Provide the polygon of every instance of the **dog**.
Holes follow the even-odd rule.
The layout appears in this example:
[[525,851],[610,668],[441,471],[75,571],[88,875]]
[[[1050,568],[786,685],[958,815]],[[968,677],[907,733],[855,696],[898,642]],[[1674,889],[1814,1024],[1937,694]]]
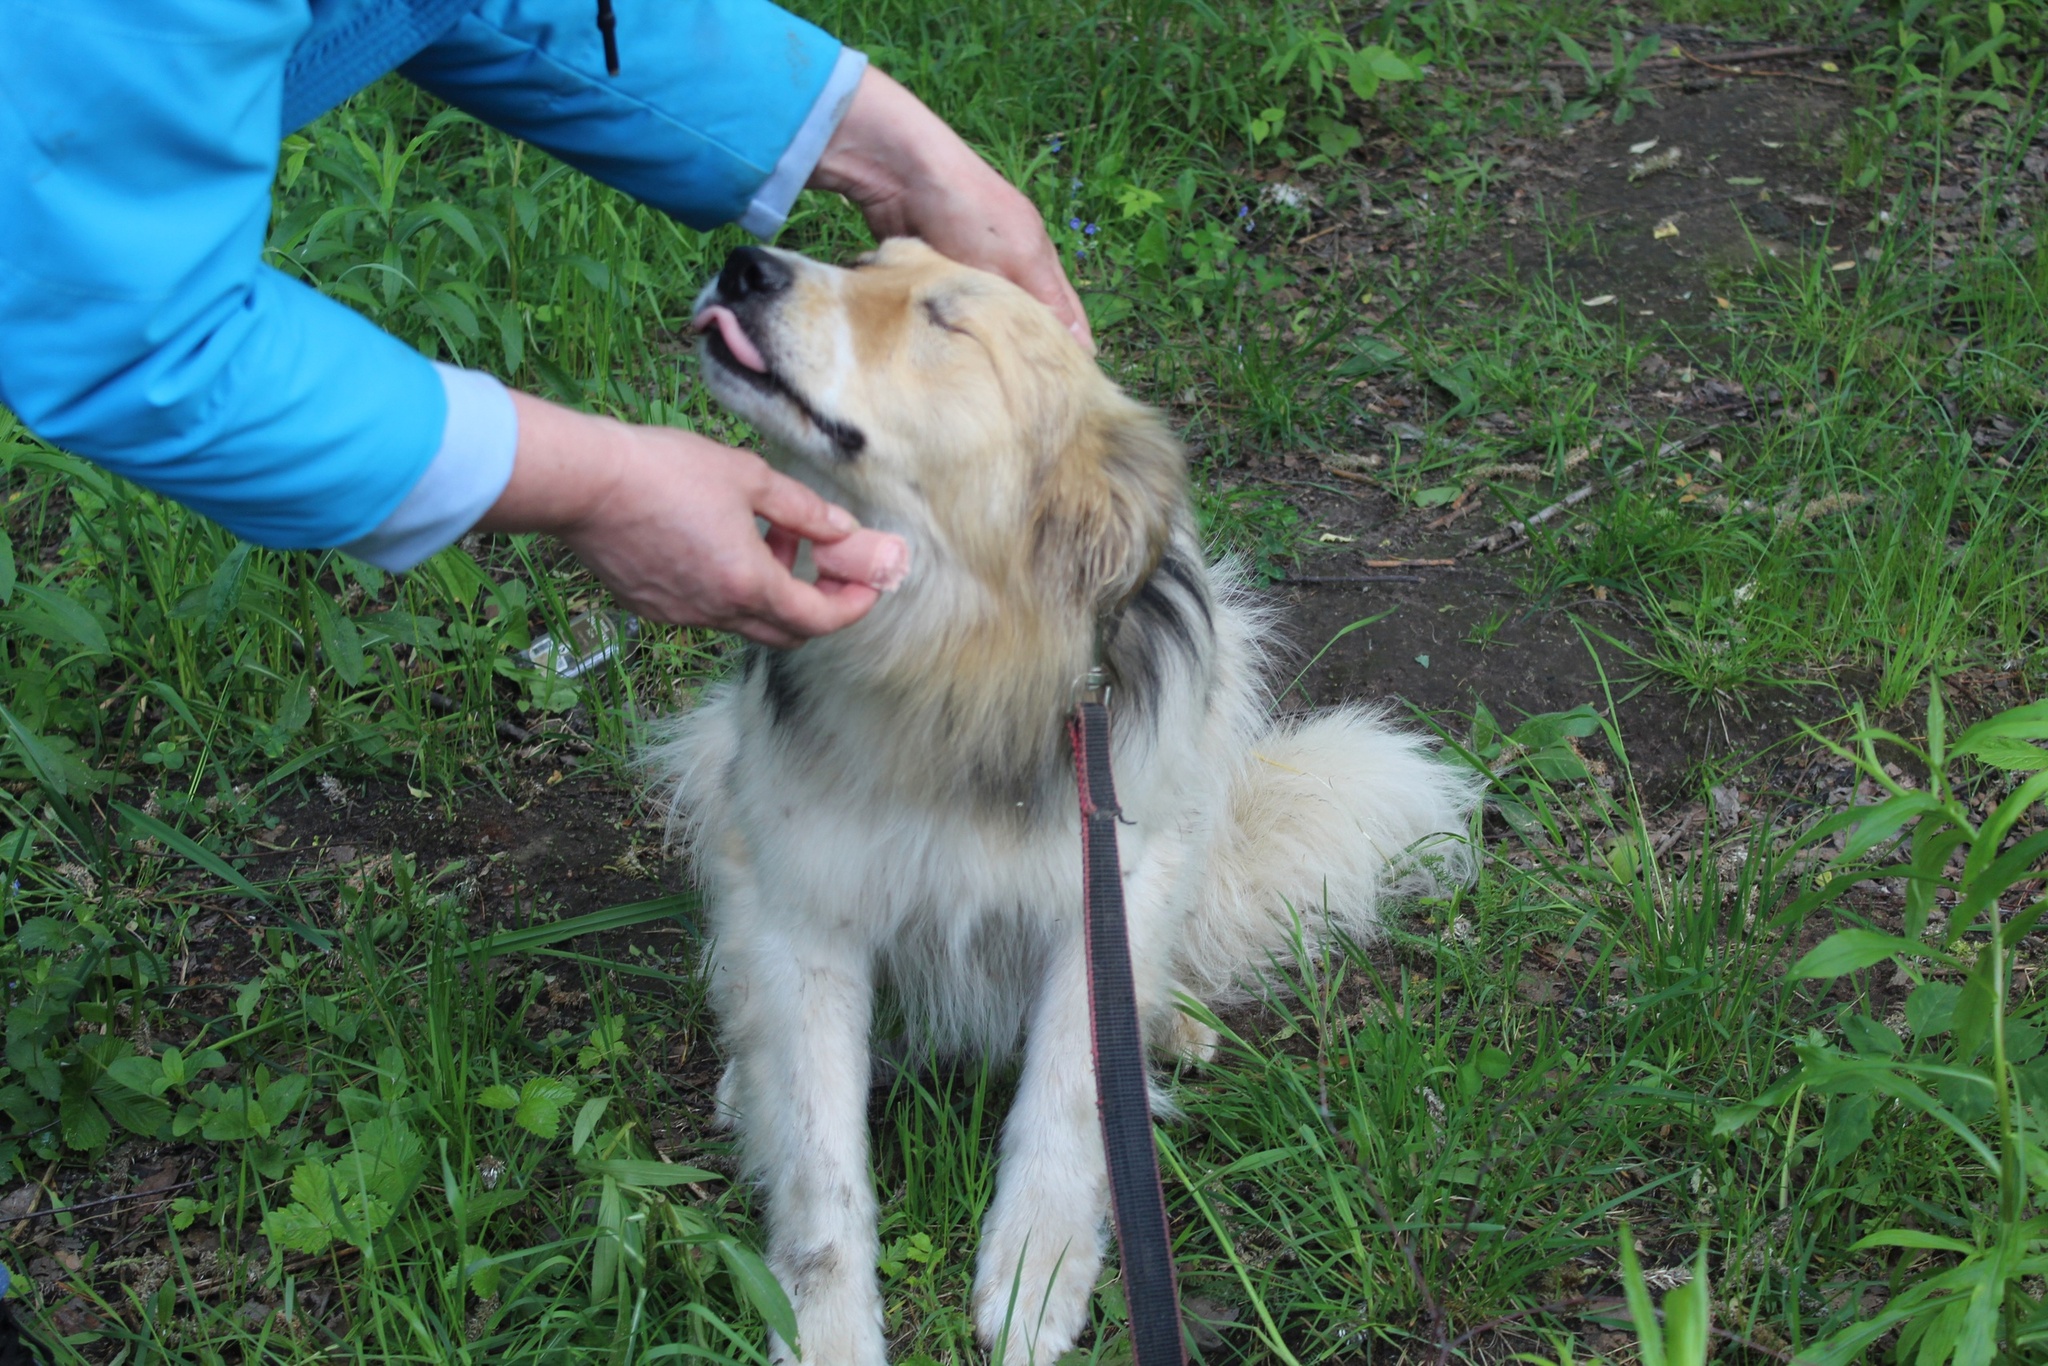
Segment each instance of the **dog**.
[[1110,680],[1122,863],[1137,1000],[1155,1050],[1205,1061],[1217,1040],[1175,1001],[1228,1002],[1331,934],[1368,935],[1386,897],[1434,891],[1470,876],[1466,833],[1480,783],[1373,709],[1352,706],[1275,721],[1262,679],[1270,623],[1229,563],[1209,563],[1196,530],[1183,451],[1157,414],[1121,393],[1041,304],[1007,281],[951,262],[916,240],[894,238],[848,269],[761,247],[738,249],[696,304],[705,382],[719,402],[754,425],[775,463],[912,548],[909,578],[857,624],[791,651],[750,648],[740,669],[670,727],[647,757],[673,796],[671,828],[707,890],[709,988],[729,1062],[719,1097],[765,1196],[769,1260],[796,1310],[797,1343],[771,1342],[774,1358],[817,1366],[883,1366],[887,1352],[877,1275],[877,1204],[866,1153],[871,1013],[882,989],[929,1046],[1023,1056],[976,1263],[972,1305],[980,1339],[1005,1366],[1044,1366],[1081,1335],[1106,1242],[1107,1184],[1091,1062],[1077,795],[1062,722],[1092,665]]

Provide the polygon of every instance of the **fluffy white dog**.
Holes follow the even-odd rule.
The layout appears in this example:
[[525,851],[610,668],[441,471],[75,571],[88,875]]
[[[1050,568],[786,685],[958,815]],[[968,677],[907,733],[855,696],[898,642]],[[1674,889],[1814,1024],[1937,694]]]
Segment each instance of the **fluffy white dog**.
[[814,1366],[882,1366],[886,1359],[866,1121],[873,998],[884,987],[938,1047],[1024,1053],[1017,1099],[1003,1131],[998,1188],[983,1229],[973,1294],[978,1330],[1007,1366],[1049,1364],[1077,1341],[1103,1253],[1108,1195],[1091,1065],[1076,791],[1062,724],[1080,679],[1098,660],[1111,678],[1115,776],[1136,994],[1155,1047],[1201,1059],[1215,1040],[1174,1007],[1176,992],[1215,1002],[1242,991],[1303,936],[1370,933],[1382,900],[1464,878],[1477,780],[1371,710],[1351,706],[1275,722],[1261,678],[1263,619],[1228,567],[1206,564],[1191,512],[1182,451],[1155,414],[1117,391],[1043,306],[1007,283],[899,239],[848,270],[765,249],[740,249],[698,302],[707,380],[716,397],[759,428],[778,463],[913,549],[910,579],[855,626],[790,652],[752,649],[741,672],[678,721],[651,761],[674,789],[677,827],[709,892],[711,989],[730,1063],[720,1094],[766,1196],[770,1260],[795,1306],[800,1341],[773,1350]]

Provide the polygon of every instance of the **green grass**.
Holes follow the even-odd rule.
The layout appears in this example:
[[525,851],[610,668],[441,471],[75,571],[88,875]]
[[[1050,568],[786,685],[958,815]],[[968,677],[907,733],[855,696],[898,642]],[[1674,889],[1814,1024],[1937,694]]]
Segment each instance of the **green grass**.
[[[583,770],[623,783],[641,721],[684,705],[729,656],[709,633],[648,629],[628,662],[572,689],[517,668],[511,652],[605,600],[560,548],[535,538],[477,538],[399,580],[337,555],[265,552],[49,449],[0,414],[0,727],[6,1053],[0,1063],[0,1187],[114,1195],[162,1152],[194,1183],[146,1218],[97,1207],[0,1225],[0,1259],[46,1283],[68,1361],[756,1361],[778,1298],[750,1252],[756,1213],[702,1094],[716,1068],[687,934],[646,946],[627,932],[672,904],[559,926],[548,887],[518,905],[480,905],[466,869],[303,862],[276,882],[245,881],[282,813],[333,781],[409,789],[420,817],[461,811],[480,787],[541,801],[540,773]],[[1270,576],[1286,572],[1314,528],[1254,466],[1357,449],[1386,394],[1425,436],[1374,477],[1402,507],[1436,507],[1478,480],[1506,516],[1643,459],[1635,478],[1544,529],[1511,569],[1537,604],[1603,591],[1635,614],[1644,666],[1692,697],[1739,709],[1775,686],[1845,685],[1880,713],[1909,714],[1939,675],[2045,681],[2048,251],[2022,252],[2011,218],[1934,216],[1924,204],[1972,109],[1992,109],[1997,173],[2041,231],[2039,194],[2018,168],[2040,121],[2040,6],[1926,8],[1852,15],[1754,0],[1672,0],[1662,19],[1717,25],[1727,41],[1833,41],[1862,106],[1832,160],[1847,202],[1891,216],[1854,273],[1788,259],[1716,281],[1730,307],[1675,338],[1583,309],[1561,272],[1475,268],[1474,248],[1505,229],[1497,136],[1554,140],[1564,118],[1614,118],[1633,76],[1558,110],[1534,79],[1565,31],[1598,54],[1654,17],[1590,3],[1448,0],[1376,10],[1029,0],[973,8],[897,0],[807,8],[922,93],[1035,198],[1074,267],[1113,373],[1190,433],[1204,530]],[[1340,1362],[1597,1344],[1622,1220],[1661,1269],[1709,1242],[1717,1323],[1777,1352],[1817,1341],[1943,1263],[1851,1247],[1899,1222],[1969,1238],[1997,1189],[1955,1133],[1893,1109],[1863,1116],[1878,1141],[1854,1145],[1855,1104],[1795,1094],[1726,1135],[1715,1116],[1772,1088],[1804,1045],[1889,1009],[1882,981],[1793,989],[1783,970],[1825,925],[1796,916],[1818,867],[1786,843],[1847,768],[1777,806],[1763,767],[1744,773],[1747,823],[1668,843],[1671,814],[1640,809],[1606,698],[1603,712],[1453,727],[1500,776],[1492,856],[1473,890],[1405,916],[1387,939],[1227,1020],[1224,1060],[1175,1084],[1184,1117],[1161,1131],[1184,1282],[1208,1361]],[[426,349],[576,405],[746,440],[701,394],[685,341],[687,302],[738,236],[699,237],[389,81],[287,142],[270,257]],[[1010,1077],[999,1067],[903,1065],[873,1131],[891,1335],[902,1361],[974,1360],[965,1295]],[[1660,454],[1699,425],[1639,406],[1653,353],[1784,410]],[[1384,248],[1336,269],[1294,246],[1324,219],[1265,194],[1275,173],[1314,184],[1328,212],[1371,214]],[[834,257],[866,242],[848,206],[806,199],[783,242]],[[1600,237],[1555,199],[1538,225],[1553,259],[1600,249]],[[1120,1361],[1120,1302],[1111,1289],[1083,1360]],[[1375,51],[1388,78],[1366,101],[1351,73]],[[1841,914],[1886,920],[1883,899],[1859,894]],[[1536,481],[1482,472],[1534,462]]]

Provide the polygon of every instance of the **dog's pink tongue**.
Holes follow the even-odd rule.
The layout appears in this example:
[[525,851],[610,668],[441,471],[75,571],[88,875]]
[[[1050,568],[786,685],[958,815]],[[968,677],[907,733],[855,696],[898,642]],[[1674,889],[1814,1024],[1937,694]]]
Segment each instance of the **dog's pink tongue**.
[[748,369],[766,374],[767,366],[759,351],[747,336],[734,313],[730,309],[720,305],[714,305],[705,309],[693,322],[693,330],[703,332],[715,327],[736,361]]

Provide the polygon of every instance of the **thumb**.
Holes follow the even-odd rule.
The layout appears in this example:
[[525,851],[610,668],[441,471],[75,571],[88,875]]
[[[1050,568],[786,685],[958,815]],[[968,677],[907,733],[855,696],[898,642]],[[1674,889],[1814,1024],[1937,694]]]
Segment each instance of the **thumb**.
[[797,480],[764,466],[765,481],[752,497],[753,511],[774,526],[819,544],[839,541],[859,529],[859,521],[847,510],[831,503]]
[[868,585],[882,592],[894,591],[907,577],[911,564],[910,546],[901,536],[862,528],[835,542],[813,544],[813,559],[822,580],[833,579]]

